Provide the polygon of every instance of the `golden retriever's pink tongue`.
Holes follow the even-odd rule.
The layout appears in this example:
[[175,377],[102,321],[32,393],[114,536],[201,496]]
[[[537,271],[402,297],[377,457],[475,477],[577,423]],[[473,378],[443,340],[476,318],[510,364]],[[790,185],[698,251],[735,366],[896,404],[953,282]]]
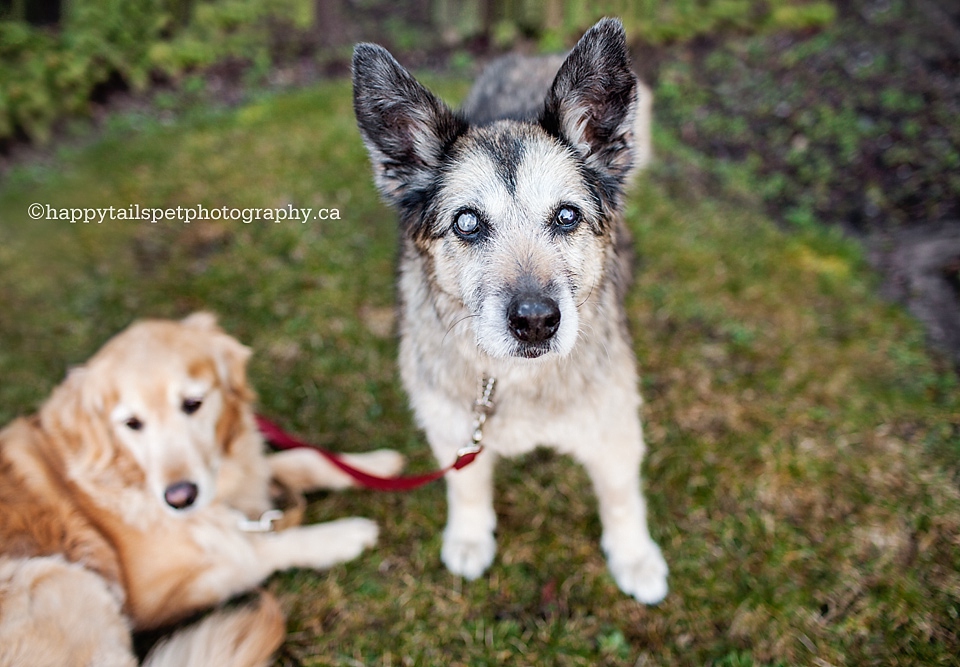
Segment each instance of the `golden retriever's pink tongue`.
[[198,492],[197,484],[187,481],[180,481],[171,485],[165,490],[164,497],[167,503],[172,507],[176,509],[183,509],[193,504],[196,499]]

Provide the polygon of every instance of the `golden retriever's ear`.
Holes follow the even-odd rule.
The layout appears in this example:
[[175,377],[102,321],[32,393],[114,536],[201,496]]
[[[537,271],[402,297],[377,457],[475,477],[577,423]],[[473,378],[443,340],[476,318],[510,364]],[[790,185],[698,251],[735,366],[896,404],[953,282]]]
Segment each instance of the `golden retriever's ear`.
[[219,331],[220,329],[217,323],[217,317],[212,313],[204,311],[199,311],[186,316],[181,322],[185,327],[206,331]]
[[84,391],[84,382],[88,372],[85,366],[79,366],[70,369],[64,381],[54,389],[51,395],[40,409],[41,420],[46,425],[53,422],[70,431],[76,431],[79,427],[80,423],[87,418],[84,413],[96,411],[96,404],[102,401],[99,396],[95,396],[95,392]]
[[84,440],[90,440],[91,430],[98,431],[93,441],[100,444],[104,439],[101,433],[104,398],[100,387],[92,386],[88,369],[82,365],[71,369],[62,383],[54,389],[51,395],[39,410],[40,421],[47,434],[56,434],[71,449],[78,451],[83,448]]
[[118,400],[117,390],[109,378],[85,365],[70,368],[65,379],[55,390],[47,403],[64,407],[58,410],[65,416],[71,414],[69,405],[75,415],[82,415],[83,419],[97,417],[108,420],[107,410]]
[[71,370],[64,381],[56,388],[38,412],[41,429],[59,451],[71,473],[88,480],[95,479],[101,488],[123,488],[143,483],[144,473],[132,456],[119,446],[113,434],[108,411],[116,398],[116,389],[97,367],[78,367]]
[[105,414],[108,402],[117,400],[116,389],[104,378],[102,373],[95,373],[86,365],[71,367],[68,371],[66,378],[60,386],[64,394],[71,393],[76,396],[79,407],[88,414]]
[[211,336],[211,350],[216,363],[218,376],[224,385],[239,395],[242,400],[252,400],[253,395],[246,378],[246,366],[252,351],[224,332],[217,322],[217,318],[214,314],[204,311],[197,311],[180,321],[183,326]]
[[228,387],[242,399],[248,401],[253,399],[253,393],[248,384],[246,374],[247,363],[252,353],[251,349],[221,331],[215,335],[213,342],[213,352],[219,376],[224,385]]
[[[247,432],[250,407],[255,399],[255,394],[247,382],[246,365],[252,351],[224,332],[215,332],[211,338],[211,352],[214,358],[224,397],[224,407],[217,424],[217,437],[225,453],[229,455],[237,438]],[[248,415],[248,419],[244,419],[244,414]]]

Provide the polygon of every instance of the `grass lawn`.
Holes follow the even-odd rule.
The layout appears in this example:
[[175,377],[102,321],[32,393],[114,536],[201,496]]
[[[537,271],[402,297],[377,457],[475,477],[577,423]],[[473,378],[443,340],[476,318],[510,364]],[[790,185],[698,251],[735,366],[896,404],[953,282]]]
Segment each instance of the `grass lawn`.
[[[501,465],[497,485],[499,553],[489,573],[472,584],[450,575],[438,560],[445,507],[442,483],[403,495],[357,491],[311,497],[309,521],[358,514],[376,519],[383,530],[378,548],[328,572],[292,571],[269,580],[289,615],[289,635],[277,665],[959,665],[960,648],[960,389],[944,364],[928,356],[918,324],[874,296],[875,282],[857,249],[828,230],[786,234],[766,219],[747,179],[698,157],[660,129],[657,166],[637,184],[628,212],[639,255],[637,281],[627,301],[641,370],[649,454],[645,468],[651,527],[671,567],[671,594],[658,608],[643,607],[617,591],[598,546],[600,527],[586,475],[568,460],[542,451]],[[206,111],[168,123],[133,114],[117,119],[102,137],[12,172],[0,188],[0,423],[33,410],[72,364],[80,363],[131,320],[146,316],[179,317],[201,308],[218,313],[225,328],[256,351],[250,367],[262,411],[312,441],[348,451],[390,446],[407,453],[412,472],[435,466],[398,382],[393,321],[395,220],[377,198],[354,121],[347,81],[299,92],[264,97],[233,111]],[[307,222],[232,221],[77,224],[28,220],[27,207],[35,202],[58,207],[129,206],[336,207],[342,219]],[[464,93],[463,82],[438,83],[450,97]]]

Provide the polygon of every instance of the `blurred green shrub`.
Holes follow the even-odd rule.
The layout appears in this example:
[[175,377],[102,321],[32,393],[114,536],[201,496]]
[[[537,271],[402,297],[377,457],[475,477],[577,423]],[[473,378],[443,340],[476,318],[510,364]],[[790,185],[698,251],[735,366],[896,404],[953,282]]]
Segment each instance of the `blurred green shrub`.
[[61,116],[85,110],[91,94],[97,86],[117,75],[134,88],[143,88],[149,80],[150,67],[148,49],[161,35],[167,20],[161,0],[78,0],[68,3],[59,31],[34,27],[20,21],[0,21],[0,139],[9,137],[19,129],[32,139],[42,142],[48,138],[53,122]]
[[[357,35],[341,35],[327,43],[342,43],[344,37],[386,40],[401,50],[458,47],[474,37],[485,36],[495,49],[507,49],[521,38],[536,39],[542,50],[559,50],[567,47],[600,16],[621,16],[631,37],[653,44],[686,40],[700,35],[729,30],[751,33],[771,30],[819,27],[833,20],[835,9],[827,0],[602,0],[588,4],[572,0],[525,0],[509,3],[498,0],[413,0],[398,7],[386,0],[101,0],[72,0],[64,3],[64,15],[56,28],[36,28],[15,17],[0,17],[0,141],[21,133],[40,144],[48,139],[55,121],[85,111],[96,88],[117,78],[136,91],[144,89],[154,74],[177,80],[185,72],[199,70],[229,59],[253,65],[255,72],[266,73],[277,61],[307,49],[321,49],[323,31],[355,31]],[[314,25],[315,10],[322,2],[332,2],[346,24],[332,26]]]
[[95,89],[117,77],[133,90],[143,90],[154,73],[176,78],[188,70],[205,67],[230,58],[269,65],[272,36],[278,24],[306,28],[312,19],[311,0],[209,0],[190,3],[186,0],[75,0],[66,3],[63,17],[56,29],[35,27],[17,19],[0,20],[0,141],[21,133],[40,144],[48,140],[54,123],[61,118],[85,112]]
[[544,2],[524,1],[515,6],[525,7],[520,22],[533,21],[523,27],[541,33],[541,43],[545,48],[554,50],[570,44],[585,28],[604,15],[621,17],[628,35],[633,39],[640,39],[654,45],[689,40],[699,36],[728,31],[752,33],[774,30],[797,30],[821,27],[832,22],[836,13],[832,2],[817,0],[604,0],[588,3],[571,0],[548,0]]
[[207,67],[227,59],[235,59],[268,67],[283,45],[276,35],[283,33],[289,38],[309,29],[313,20],[313,3],[309,0],[207,0],[195,4],[188,24],[171,39],[155,42],[150,49],[150,63],[166,75],[174,78],[186,71]]

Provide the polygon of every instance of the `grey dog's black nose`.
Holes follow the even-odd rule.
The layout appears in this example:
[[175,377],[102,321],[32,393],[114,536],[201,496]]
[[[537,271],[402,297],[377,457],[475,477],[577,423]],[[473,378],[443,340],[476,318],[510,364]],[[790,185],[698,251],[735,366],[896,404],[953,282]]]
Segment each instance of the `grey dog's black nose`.
[[525,343],[541,343],[550,339],[556,332],[559,327],[561,315],[557,302],[551,298],[538,295],[521,295],[513,299],[508,306],[507,314],[510,330],[514,337]]
[[197,485],[189,481],[179,481],[167,487],[164,494],[164,498],[168,505],[176,509],[184,509],[192,505],[196,500],[198,493],[198,489]]

